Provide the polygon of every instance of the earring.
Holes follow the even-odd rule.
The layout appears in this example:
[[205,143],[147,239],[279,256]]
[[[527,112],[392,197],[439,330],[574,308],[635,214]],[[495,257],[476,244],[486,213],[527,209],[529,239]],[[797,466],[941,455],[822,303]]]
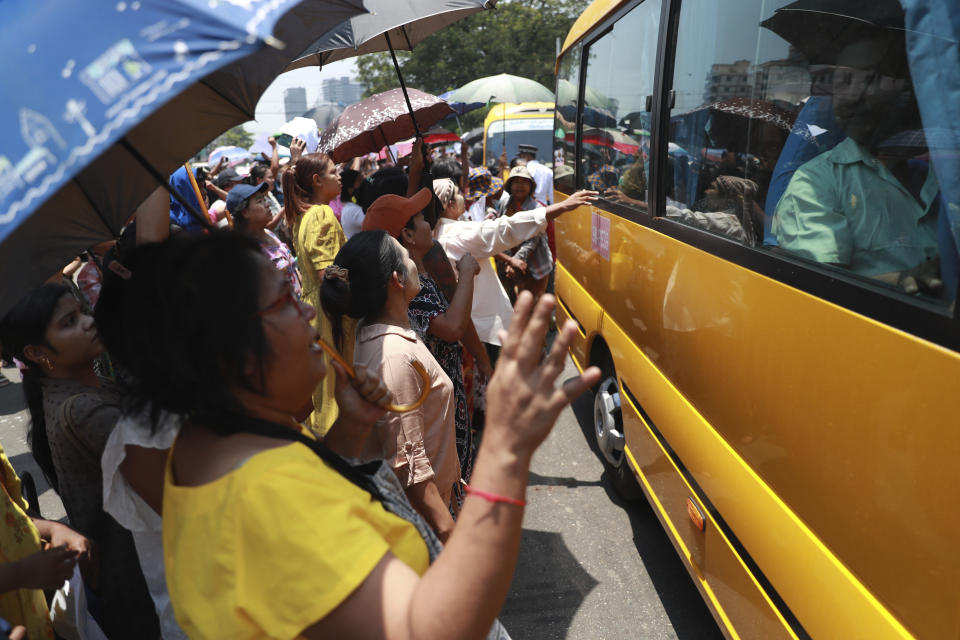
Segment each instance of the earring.
[[53,368],[50,358],[46,354],[42,354],[39,359],[44,368],[48,371]]

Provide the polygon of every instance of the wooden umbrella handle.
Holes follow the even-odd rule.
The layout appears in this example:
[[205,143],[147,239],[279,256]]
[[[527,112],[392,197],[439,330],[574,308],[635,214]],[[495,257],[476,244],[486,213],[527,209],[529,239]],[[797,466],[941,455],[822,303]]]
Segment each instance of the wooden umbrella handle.
[[[431,384],[429,375],[422,363],[417,360],[413,360],[412,366],[417,372],[423,383],[423,391],[420,397],[414,402],[409,404],[401,405],[388,404],[383,406],[387,411],[401,413],[413,411],[422,406],[430,394]],[[317,337],[317,344],[334,360],[342,366],[347,374],[351,379],[356,380],[356,375],[355,371],[335,349],[321,338]]]
[[[184,164],[189,180],[193,189],[194,193],[198,200],[201,212],[209,222],[209,213],[203,198],[198,184],[189,161]],[[233,219],[229,211],[224,210],[228,224],[231,229],[234,228]]]

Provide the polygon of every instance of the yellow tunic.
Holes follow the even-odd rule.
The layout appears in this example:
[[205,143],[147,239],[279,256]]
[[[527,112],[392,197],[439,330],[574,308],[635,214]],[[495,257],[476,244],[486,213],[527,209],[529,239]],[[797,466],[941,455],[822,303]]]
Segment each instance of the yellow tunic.
[[384,510],[380,503],[323,463],[311,449],[298,442],[258,453],[233,471],[212,482],[196,487],[174,486],[168,464],[163,497],[163,545],[168,588],[177,621],[190,638],[295,638],[348,598],[389,550],[421,576],[430,564],[426,545],[412,524]]
[[[333,339],[331,326],[322,309],[319,290],[322,279],[322,271],[331,264],[346,240],[341,226],[329,205],[314,205],[305,212],[294,225],[293,238],[303,282],[303,299],[314,307],[317,313],[314,323],[323,339],[332,345]],[[328,362],[328,373],[318,386],[313,395],[314,410],[308,421],[308,426],[319,436],[325,435],[338,416],[338,410],[334,397],[335,375]],[[344,356],[349,363],[352,359],[353,333],[344,338]]]
[[[41,543],[38,531],[26,513],[28,506],[21,494],[21,482],[0,445],[0,483],[4,492],[0,500],[0,516],[4,520],[0,530],[0,563],[7,563],[19,560],[41,550]],[[47,604],[42,589],[18,589],[0,594],[0,616],[12,625],[24,625],[29,639],[53,640],[54,636],[50,622]]]

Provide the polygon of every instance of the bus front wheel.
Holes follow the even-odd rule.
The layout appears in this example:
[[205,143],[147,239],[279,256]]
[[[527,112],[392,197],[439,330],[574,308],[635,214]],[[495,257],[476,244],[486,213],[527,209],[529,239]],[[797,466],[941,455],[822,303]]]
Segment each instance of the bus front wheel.
[[625,443],[619,387],[615,374],[606,376],[597,386],[594,399],[594,433],[603,463],[607,470],[613,487],[622,498],[629,501],[637,500],[642,497],[642,492],[630,468],[624,448]]

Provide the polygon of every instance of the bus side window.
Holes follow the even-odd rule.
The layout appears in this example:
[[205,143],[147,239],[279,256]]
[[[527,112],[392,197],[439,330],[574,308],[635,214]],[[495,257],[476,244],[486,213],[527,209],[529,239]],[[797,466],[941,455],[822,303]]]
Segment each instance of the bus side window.
[[581,96],[583,113],[581,136],[579,187],[598,190],[606,200],[620,203],[647,212],[649,166],[650,114],[645,111],[647,95],[652,95],[661,6],[660,0],[646,0],[620,19],[611,30],[589,45],[585,93]]
[[673,81],[676,101],[669,123],[667,218],[765,250],[802,259],[823,270],[840,269],[859,278],[864,285],[894,294],[918,295],[946,304],[954,297],[956,277],[946,292],[940,267],[941,246],[956,248],[956,239],[940,220],[948,211],[937,180],[937,151],[926,138],[924,128],[956,125],[923,122],[911,79],[903,10],[897,0],[875,0],[868,27],[858,14],[860,2],[836,0],[829,13],[803,16],[790,0],[684,0],[679,18]]
[[578,95],[581,59],[583,44],[579,43],[565,53],[559,64],[556,92],[554,155],[554,188],[570,196],[576,189],[575,177],[576,139],[576,121],[579,103]]

